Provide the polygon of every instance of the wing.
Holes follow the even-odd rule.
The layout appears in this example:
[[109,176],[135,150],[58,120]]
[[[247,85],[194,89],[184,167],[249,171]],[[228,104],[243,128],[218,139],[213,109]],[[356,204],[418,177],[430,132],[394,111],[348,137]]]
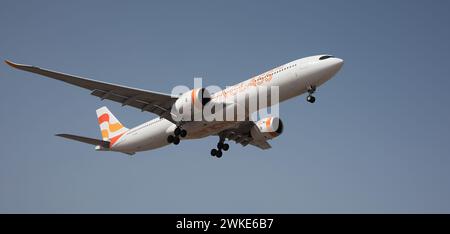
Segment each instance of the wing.
[[[224,130],[218,134],[221,138],[231,140],[244,146],[250,144],[264,150],[270,149],[271,146],[264,137],[253,121],[244,121],[239,123],[236,127]],[[251,132],[253,128],[254,136],[252,136]]]
[[90,90],[92,95],[99,97],[103,100],[106,99],[121,103],[123,107],[124,105],[131,106],[139,109],[142,111],[148,111],[174,122],[170,113],[173,104],[178,98],[167,94],[155,92],[108,83],[84,78],[49,70],[43,69],[33,66],[18,64],[6,60],[5,62],[12,67],[17,69],[41,75],[77,86]]

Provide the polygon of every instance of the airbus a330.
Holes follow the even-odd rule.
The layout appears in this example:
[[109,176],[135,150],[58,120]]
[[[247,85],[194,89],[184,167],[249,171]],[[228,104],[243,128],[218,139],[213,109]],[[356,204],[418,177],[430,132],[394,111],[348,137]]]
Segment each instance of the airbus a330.
[[[268,141],[282,134],[284,126],[279,116],[271,116],[253,121],[248,117],[252,114],[249,107],[245,107],[244,121],[218,121],[194,120],[191,116],[195,113],[202,113],[206,105],[221,106],[225,108],[235,108],[240,103],[245,103],[250,99],[255,98],[258,93],[251,90],[256,87],[278,87],[279,102],[307,93],[306,100],[311,103],[316,102],[313,95],[317,88],[333,77],[343,67],[343,60],[330,55],[317,55],[296,60],[277,67],[240,83],[217,92],[211,93],[205,88],[199,88],[193,89],[179,95],[172,95],[103,82],[26,65],[5,61],[9,65],[14,68],[48,77],[90,90],[92,95],[119,103],[158,115],[158,117],[128,130],[105,106],[96,110],[102,138],[98,139],[69,134],[57,134],[57,136],[93,145],[97,151],[114,151],[132,155],[138,152],[150,150],[173,144],[177,145],[183,140],[198,139],[210,136],[218,136],[219,140],[216,147],[210,151],[211,155],[220,158],[224,151],[229,150],[230,145],[226,141],[233,141],[244,146],[252,145],[265,150],[271,148]],[[259,105],[256,109],[267,108],[274,104],[269,101],[267,105]],[[182,113],[181,107],[190,106],[192,111]],[[269,91],[266,98],[271,99]],[[226,100],[234,100],[231,104]]]

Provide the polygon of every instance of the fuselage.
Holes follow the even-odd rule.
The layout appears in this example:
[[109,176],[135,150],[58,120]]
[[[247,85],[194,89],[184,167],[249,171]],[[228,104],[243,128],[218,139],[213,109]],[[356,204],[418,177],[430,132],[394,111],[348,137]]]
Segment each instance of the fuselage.
[[[255,91],[254,87],[278,87],[279,91],[279,102],[307,93],[309,89],[318,87],[333,77],[339,71],[343,64],[343,60],[338,58],[326,55],[318,55],[299,59],[285,64],[275,68],[218,92],[211,94],[211,103],[225,103],[231,99],[238,103],[253,98],[259,94]],[[171,122],[163,118],[158,117],[129,130],[124,134],[111,146],[110,150],[124,152],[136,152],[154,149],[168,145],[167,137],[172,134],[177,126]],[[184,139],[196,139],[214,135],[237,124],[237,121],[191,121],[182,126],[187,130],[188,134]],[[261,109],[271,105],[269,100],[268,105],[259,105],[256,109]],[[268,94],[267,100],[272,97]]]

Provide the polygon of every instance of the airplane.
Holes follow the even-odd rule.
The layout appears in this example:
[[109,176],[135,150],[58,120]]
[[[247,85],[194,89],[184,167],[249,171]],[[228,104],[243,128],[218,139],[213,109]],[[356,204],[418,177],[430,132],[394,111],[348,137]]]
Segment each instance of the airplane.
[[[314,94],[319,86],[329,80],[340,70],[344,63],[342,59],[326,54],[298,59],[282,65],[235,85],[211,94],[204,88],[193,89],[179,95],[172,95],[113,84],[62,73],[28,65],[18,64],[5,59],[5,63],[14,68],[48,77],[90,90],[92,95],[105,99],[120,103],[124,106],[128,106],[158,115],[158,117],[128,130],[106,107],[101,107],[96,111],[101,132],[102,140],[70,134],[57,134],[57,136],[93,145],[97,151],[112,151],[132,155],[139,152],[160,148],[171,144],[178,145],[181,140],[198,139],[210,136],[219,136],[218,146],[210,151],[211,156],[221,158],[224,151],[229,151],[229,145],[225,141],[232,141],[243,146],[252,145],[265,150],[272,147],[267,141],[277,137],[282,134],[284,126],[280,118],[276,116],[271,116],[254,121],[249,118],[250,112],[246,106],[245,121],[194,121],[183,116],[191,117],[194,112],[202,112],[204,107],[209,104],[223,105],[225,109],[229,106],[235,109],[238,102],[228,103],[230,96],[235,100],[244,98],[244,101],[258,94],[251,91],[250,87],[278,87],[279,92],[279,103],[308,92],[306,99],[310,104],[315,102]],[[193,110],[184,114],[180,119],[181,108],[186,105],[191,106]],[[273,105],[268,103],[264,106],[257,106],[258,110]],[[180,111],[175,114],[174,110]]]

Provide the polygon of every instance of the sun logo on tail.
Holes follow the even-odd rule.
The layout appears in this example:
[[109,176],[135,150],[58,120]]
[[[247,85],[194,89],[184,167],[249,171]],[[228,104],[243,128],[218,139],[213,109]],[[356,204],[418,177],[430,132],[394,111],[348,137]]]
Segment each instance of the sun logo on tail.
[[121,124],[117,119],[109,110],[107,107],[102,107],[96,110],[98,121],[100,128],[102,137],[104,141],[110,141],[110,145],[112,146],[128,129]]

